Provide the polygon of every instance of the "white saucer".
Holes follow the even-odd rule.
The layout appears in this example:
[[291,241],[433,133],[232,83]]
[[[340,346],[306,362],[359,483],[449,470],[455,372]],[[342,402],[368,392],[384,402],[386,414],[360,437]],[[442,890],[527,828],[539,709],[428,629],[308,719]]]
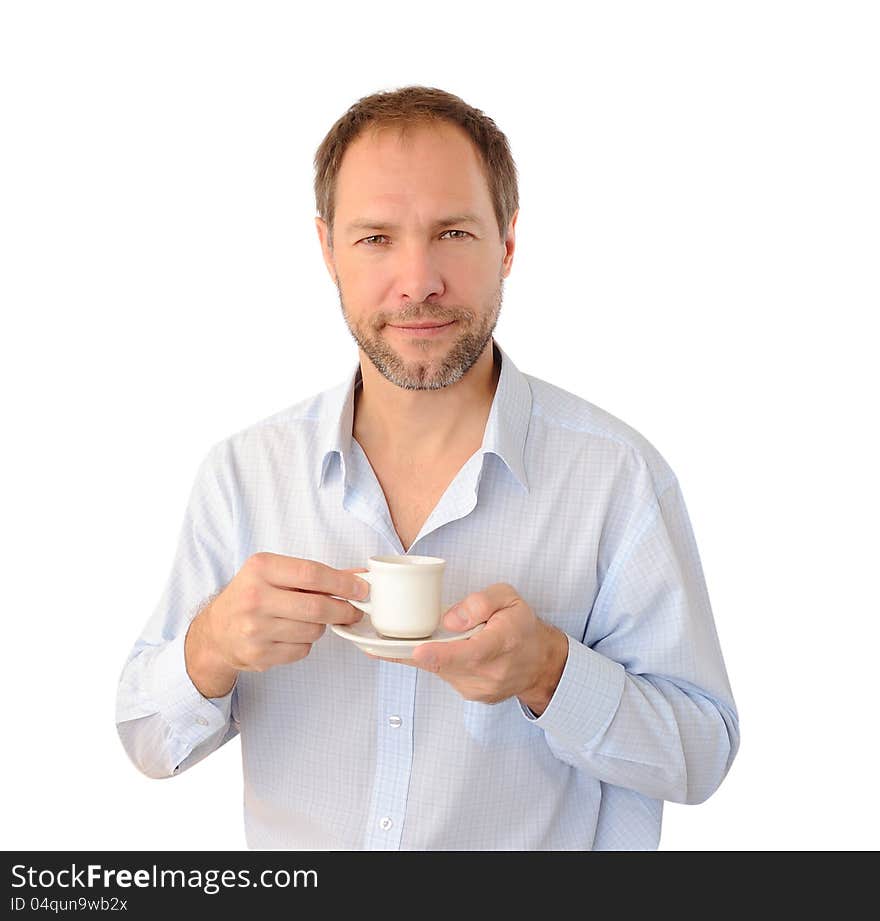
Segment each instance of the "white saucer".
[[468,638],[481,630],[486,624],[481,623],[470,629],[462,632],[450,631],[441,626],[429,637],[412,639],[400,639],[384,637],[374,629],[369,616],[365,614],[359,622],[351,625],[330,624],[331,630],[340,636],[355,643],[362,651],[379,656],[390,656],[396,658],[407,658],[417,646],[430,642],[446,642]]

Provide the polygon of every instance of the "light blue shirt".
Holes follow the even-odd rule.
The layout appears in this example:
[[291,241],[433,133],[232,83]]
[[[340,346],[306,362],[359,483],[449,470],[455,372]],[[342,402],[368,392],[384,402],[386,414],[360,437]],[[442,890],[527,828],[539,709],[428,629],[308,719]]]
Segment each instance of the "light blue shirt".
[[242,750],[246,840],[252,848],[454,850],[654,849],[659,843],[663,800],[699,804],[716,790],[731,766],[739,744],[738,716],[724,665],[694,536],[677,479],[657,450],[633,428],[574,394],[519,371],[495,342],[501,373],[480,449],[465,463],[425,522],[409,552],[445,558],[444,601],[449,604],[497,582],[511,583],[540,618],[564,631],[570,641],[567,662],[551,702],[538,718],[515,697],[492,705],[466,700],[434,673],[369,657],[328,628],[304,660],[262,672],[241,672],[229,696],[202,698],[184,669],[186,627],[205,601],[227,584],[251,554],[261,551],[317,560],[339,569],[362,566],[372,554],[404,553],[375,473],[352,433],[354,389],[361,384],[359,365],[345,382],[213,444],[196,473],[167,586],[124,666],[118,690],[116,726],[133,763],[150,777],[168,777],[188,769],[238,734]]

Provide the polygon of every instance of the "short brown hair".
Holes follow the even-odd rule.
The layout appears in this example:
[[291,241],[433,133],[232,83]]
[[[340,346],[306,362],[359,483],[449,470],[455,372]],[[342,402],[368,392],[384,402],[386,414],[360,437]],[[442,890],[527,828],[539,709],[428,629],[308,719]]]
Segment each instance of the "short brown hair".
[[444,120],[462,128],[471,139],[481,158],[502,240],[506,234],[507,227],[518,207],[518,189],[516,168],[507,139],[492,119],[457,96],[437,88],[421,86],[407,86],[394,90],[380,92],[360,98],[334,124],[318,148],[314,160],[315,173],[314,188],[318,215],[328,224],[330,243],[332,247],[336,181],[344,154],[350,144],[367,128],[398,127],[403,131],[412,126],[436,120]]

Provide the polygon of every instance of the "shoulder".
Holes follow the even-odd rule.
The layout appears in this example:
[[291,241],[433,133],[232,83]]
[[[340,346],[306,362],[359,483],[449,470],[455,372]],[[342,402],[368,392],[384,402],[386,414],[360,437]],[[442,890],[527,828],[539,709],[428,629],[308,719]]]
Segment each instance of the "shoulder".
[[666,460],[653,443],[634,427],[611,413],[580,396],[532,375],[525,375],[532,393],[532,423],[540,428],[543,439],[550,438],[565,449],[567,453],[598,458],[603,467],[625,468],[638,478],[649,482],[654,495],[659,495],[676,481],[675,474]]
[[221,464],[235,460],[240,461],[263,456],[294,447],[301,449],[313,443],[319,424],[326,423],[331,413],[338,410],[338,403],[347,384],[341,384],[323,391],[315,393],[228,434],[210,446],[206,460]]

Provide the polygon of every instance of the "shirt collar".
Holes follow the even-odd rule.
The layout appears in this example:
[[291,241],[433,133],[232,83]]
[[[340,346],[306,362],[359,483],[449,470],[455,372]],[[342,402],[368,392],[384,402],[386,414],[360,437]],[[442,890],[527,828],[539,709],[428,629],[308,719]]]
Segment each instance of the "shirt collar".
[[[527,493],[529,489],[524,462],[525,444],[532,408],[531,389],[526,378],[516,367],[505,351],[493,340],[493,349],[501,364],[501,371],[486,426],[480,454],[493,453],[500,459]],[[344,463],[351,450],[355,390],[363,385],[359,362],[344,382],[323,394],[319,411],[317,441],[318,449],[317,480],[319,488],[323,487],[328,467],[334,455],[339,455]]]

